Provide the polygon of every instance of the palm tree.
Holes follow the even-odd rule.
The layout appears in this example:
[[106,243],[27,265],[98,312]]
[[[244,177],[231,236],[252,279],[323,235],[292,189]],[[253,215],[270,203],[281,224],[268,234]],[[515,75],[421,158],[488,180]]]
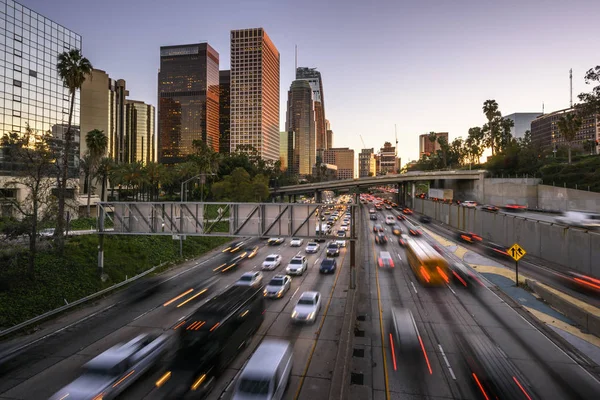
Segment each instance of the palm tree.
[[575,138],[577,133],[580,129],[582,125],[582,120],[576,114],[570,113],[565,116],[561,117],[557,122],[557,126],[559,130],[560,134],[567,143],[568,149],[568,164],[571,164],[571,145]]
[[63,237],[65,218],[65,197],[67,185],[69,162],[69,156],[73,139],[71,130],[76,91],[80,89],[87,76],[91,75],[93,67],[89,60],[81,55],[80,49],[72,49],[62,53],[58,57],[57,69],[59,76],[63,82],[64,86],[68,88],[71,97],[67,129],[64,138],[64,146],[61,176],[58,180],[58,207],[57,226],[55,230],[55,234],[58,242],[59,248],[62,252],[64,245]]
[[89,154],[85,154],[84,157],[79,160],[79,167],[80,171],[84,174],[84,192],[89,189],[89,178],[91,171],[91,163]]
[[92,184],[92,179],[95,175],[96,169],[101,158],[105,155],[108,144],[108,139],[102,130],[95,129],[88,132],[85,139],[89,154],[90,161],[87,203],[87,215],[88,219],[90,216]]
[[96,178],[101,179],[101,190],[100,197],[101,201],[105,201],[105,197],[108,178],[113,167],[112,160],[107,157],[102,157],[99,161],[97,166],[96,173]]
[[150,187],[149,200],[152,201],[157,200],[158,196],[158,186],[161,181],[164,177],[164,166],[165,165],[153,162],[148,162],[144,167],[145,174],[147,182]]
[[135,162],[122,165],[123,172],[122,173],[123,182],[127,188],[131,188],[134,192],[134,196],[137,200],[138,191],[144,181],[144,177],[143,164],[140,162]]
[[493,156],[495,154],[496,128],[493,122],[495,117],[499,116],[500,114],[498,110],[498,103],[494,100],[486,100],[482,108],[483,112],[488,120],[486,138],[486,144],[491,148]]

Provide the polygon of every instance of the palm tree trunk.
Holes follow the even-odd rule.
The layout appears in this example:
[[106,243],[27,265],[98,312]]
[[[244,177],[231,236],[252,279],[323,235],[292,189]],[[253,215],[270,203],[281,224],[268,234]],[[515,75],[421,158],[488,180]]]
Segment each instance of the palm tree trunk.
[[38,210],[38,198],[37,194],[33,196],[33,212],[32,225],[29,243],[28,266],[28,274],[30,279],[34,279],[35,268],[36,248],[37,232]]
[[75,90],[72,90],[71,95],[71,101],[67,129],[64,140],[64,154],[62,176],[62,182],[59,182],[58,195],[58,207],[57,226],[54,233],[57,240],[59,251],[62,255],[64,248],[65,204],[68,175],[69,161],[69,156],[71,144],[71,128],[75,97]]
[[572,162],[571,157],[571,146],[569,142],[568,147],[568,163],[570,166]]
[[101,199],[99,200],[103,201],[105,200],[106,182],[106,177],[104,176],[102,176],[101,191]]
[[88,184],[87,203],[87,218],[90,218],[91,208],[91,199],[92,179],[92,172],[91,170],[89,176],[88,180]]

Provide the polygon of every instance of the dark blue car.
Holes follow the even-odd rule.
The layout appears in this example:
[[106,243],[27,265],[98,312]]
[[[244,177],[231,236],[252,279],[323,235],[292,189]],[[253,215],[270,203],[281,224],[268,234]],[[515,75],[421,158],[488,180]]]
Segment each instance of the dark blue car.
[[335,272],[337,267],[337,263],[336,259],[332,258],[325,258],[322,262],[319,269],[320,273],[333,273]]

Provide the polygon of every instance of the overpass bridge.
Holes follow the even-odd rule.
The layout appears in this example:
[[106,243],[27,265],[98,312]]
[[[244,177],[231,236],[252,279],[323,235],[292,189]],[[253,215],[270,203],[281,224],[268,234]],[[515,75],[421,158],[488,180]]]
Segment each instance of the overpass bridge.
[[449,171],[414,171],[403,174],[391,174],[380,176],[331,181],[307,184],[293,185],[270,189],[271,194],[275,196],[290,196],[310,194],[315,196],[315,202],[321,203],[321,192],[327,190],[336,190],[358,188],[364,188],[383,185],[389,185],[394,184],[398,186],[398,194],[397,203],[403,203],[410,190],[410,196],[414,199],[415,191],[415,183],[420,182],[443,181],[444,187],[450,188],[468,182],[474,190],[483,190],[483,180],[487,174],[487,170],[451,170]]

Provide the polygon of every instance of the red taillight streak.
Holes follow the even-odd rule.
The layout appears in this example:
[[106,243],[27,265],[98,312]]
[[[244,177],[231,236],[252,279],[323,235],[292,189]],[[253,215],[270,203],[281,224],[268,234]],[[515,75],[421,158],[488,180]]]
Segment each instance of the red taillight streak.
[[428,273],[423,266],[421,266],[420,271],[423,276],[428,283],[430,282],[430,277]]
[[500,250],[496,249],[492,249],[495,251],[499,253],[504,255],[508,255],[509,254],[505,251]]
[[572,278],[576,281],[580,283],[582,283],[589,286],[594,288],[600,290],[600,286],[596,285],[579,278]]
[[449,278],[446,273],[445,274],[439,266],[436,266],[436,268],[438,272],[442,277],[446,283],[449,283]]
[[528,400],[532,400],[531,398],[525,390],[521,384],[517,379],[517,378],[513,376],[513,379],[519,387],[523,393],[524,393]]
[[[597,279],[589,276],[581,275],[579,275],[584,277],[579,279],[581,279],[588,280],[593,282],[597,284],[600,284],[600,280]],[[576,277],[575,279],[577,279]]]
[[177,329],[186,322],[184,319],[183,321],[176,325],[173,329],[175,330]]
[[381,259],[378,260],[379,266],[379,267],[383,267],[383,263]]
[[471,238],[470,237],[465,235],[461,235],[461,238],[466,241],[471,242]]
[[454,276],[466,287],[467,287],[467,285],[466,281],[461,278],[454,270],[453,272]]
[[480,390],[484,396],[486,400],[489,400],[489,398],[479,380],[475,373],[472,373],[473,378],[474,376],[475,381],[477,384]]
[[481,286],[485,286],[482,281],[477,278],[475,274],[471,273],[470,272],[470,276],[478,282]]
[[392,334],[390,332],[390,335],[389,333],[392,356],[394,369],[396,372],[397,368],[395,351]]
[[390,260],[390,265],[393,269],[394,266],[394,264],[393,260]]
[[425,358],[429,371],[430,374],[432,374],[432,370],[423,342],[419,334],[418,338]]

